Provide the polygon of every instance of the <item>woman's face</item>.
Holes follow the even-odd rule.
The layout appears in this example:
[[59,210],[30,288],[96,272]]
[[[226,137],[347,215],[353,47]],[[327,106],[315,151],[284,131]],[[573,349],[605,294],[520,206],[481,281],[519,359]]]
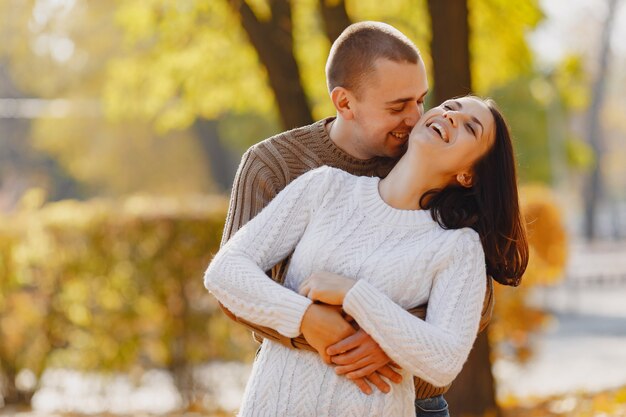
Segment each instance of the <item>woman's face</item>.
[[456,181],[465,186],[471,186],[473,166],[493,145],[495,138],[495,126],[494,119],[488,107],[483,101],[473,97],[465,97],[446,101],[439,106],[427,111],[415,126],[410,135],[409,142],[409,152],[417,152],[419,164],[426,164],[428,174],[439,175],[448,180],[447,185]]

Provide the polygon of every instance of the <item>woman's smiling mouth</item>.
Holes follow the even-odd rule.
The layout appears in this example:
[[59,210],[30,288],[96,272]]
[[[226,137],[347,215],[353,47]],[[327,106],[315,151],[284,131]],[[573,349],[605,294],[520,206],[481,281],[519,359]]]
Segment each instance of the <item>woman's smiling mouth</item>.
[[444,142],[448,143],[449,139],[447,131],[444,129],[442,125],[437,122],[433,122],[426,126],[431,128],[441,137]]

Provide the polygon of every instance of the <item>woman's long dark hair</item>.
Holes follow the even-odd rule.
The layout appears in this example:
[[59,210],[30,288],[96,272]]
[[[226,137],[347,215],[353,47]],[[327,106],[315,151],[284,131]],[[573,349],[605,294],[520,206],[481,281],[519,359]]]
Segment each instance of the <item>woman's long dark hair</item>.
[[487,271],[495,280],[504,285],[518,286],[528,263],[529,252],[525,228],[519,206],[515,160],[509,128],[502,115],[492,100],[484,100],[495,120],[495,140],[493,145],[481,159],[475,163],[473,175],[473,185],[468,188],[457,186],[450,186],[440,190],[431,190],[423,195],[419,205],[426,209],[430,209],[433,219],[446,229],[472,227],[480,236],[485,255]]

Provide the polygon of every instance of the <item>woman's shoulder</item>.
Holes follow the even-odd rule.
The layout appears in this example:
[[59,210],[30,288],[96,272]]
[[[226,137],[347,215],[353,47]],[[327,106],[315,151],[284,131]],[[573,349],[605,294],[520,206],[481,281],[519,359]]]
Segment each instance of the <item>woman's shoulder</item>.
[[359,177],[337,168],[324,165],[313,169],[301,175],[299,178],[305,178],[308,180],[325,181],[336,181],[345,182],[356,181]]
[[326,198],[330,195],[342,194],[351,183],[359,178],[339,169],[327,166],[322,166],[308,171],[295,179],[287,185],[286,189],[298,189],[300,193],[304,192],[314,201],[322,198]]
[[481,244],[480,235],[473,229],[469,227],[465,227],[463,228],[453,229],[449,229],[443,230],[446,236],[446,240],[450,242],[457,242],[469,244]]
[[482,245],[480,236],[476,231],[468,227],[455,229],[438,229],[441,236],[442,248],[442,254],[451,254],[460,249],[464,252],[482,252]]
[[451,229],[451,234],[455,239],[469,242],[480,243],[480,237],[478,233],[473,229],[469,227],[465,227],[463,228],[455,229]]
[[436,248],[431,260],[431,267],[435,269],[447,268],[452,263],[463,262],[467,262],[469,256],[483,258],[484,254],[479,234],[471,228],[449,229],[445,229],[438,227],[436,229],[436,236],[431,236],[432,247]]

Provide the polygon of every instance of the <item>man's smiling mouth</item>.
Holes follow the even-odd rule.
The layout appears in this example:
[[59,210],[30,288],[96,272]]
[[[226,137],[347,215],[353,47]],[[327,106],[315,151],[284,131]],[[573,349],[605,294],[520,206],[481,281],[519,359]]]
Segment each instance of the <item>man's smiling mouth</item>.
[[409,134],[408,132],[390,132],[391,135],[400,140],[403,140],[407,138]]

